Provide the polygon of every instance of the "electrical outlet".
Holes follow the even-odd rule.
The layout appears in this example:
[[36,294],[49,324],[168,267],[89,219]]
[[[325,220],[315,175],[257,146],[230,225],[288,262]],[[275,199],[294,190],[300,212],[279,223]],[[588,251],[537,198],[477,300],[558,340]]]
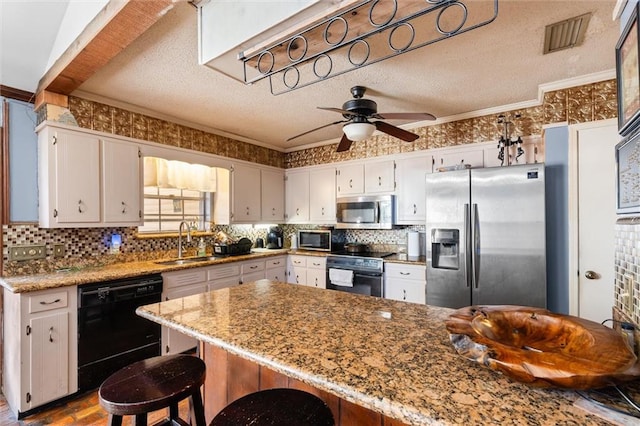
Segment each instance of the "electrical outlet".
[[9,247],[9,260],[16,261],[42,259],[46,257],[45,245],[18,245]]
[[64,244],[54,244],[53,247],[53,254],[54,258],[60,258],[64,257],[65,253],[65,248]]

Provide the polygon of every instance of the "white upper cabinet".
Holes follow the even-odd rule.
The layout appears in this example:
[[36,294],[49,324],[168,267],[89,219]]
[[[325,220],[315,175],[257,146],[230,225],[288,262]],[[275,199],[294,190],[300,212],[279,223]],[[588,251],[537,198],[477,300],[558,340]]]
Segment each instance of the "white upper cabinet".
[[284,181],[285,183],[284,170],[261,170],[261,216],[263,221],[271,223],[280,223],[284,221],[285,208]]
[[286,196],[286,219],[287,223],[309,223],[309,217],[310,190],[309,185],[309,170],[302,170],[300,171],[287,171],[286,176],[285,190]]
[[142,195],[141,170],[141,156],[139,148],[135,145],[127,142],[108,139],[103,139],[102,144],[102,164],[104,189],[102,203],[104,222],[129,223],[133,225],[138,225],[142,219],[141,203]]
[[310,221],[313,223],[326,224],[335,224],[336,220],[336,172],[335,168],[322,168],[309,171],[309,193],[313,195],[309,197],[309,207]]
[[336,181],[336,197],[354,195],[359,195],[364,193],[365,184],[364,183],[364,165],[361,163],[357,164],[341,165],[337,166]]
[[365,193],[387,193],[395,191],[396,186],[395,175],[395,160],[385,160],[383,161],[367,161],[365,164],[364,174],[365,178]]
[[62,128],[48,125],[38,129],[39,169],[39,218],[40,226],[45,228],[68,227],[129,226],[141,224],[141,171],[139,149],[136,144],[98,136],[87,131]]
[[336,178],[336,197],[369,194],[392,193],[395,191],[395,160],[366,160],[366,161],[354,164],[340,165],[337,167]]
[[435,154],[434,171],[436,171],[441,168],[445,168],[457,166],[470,166],[471,168],[484,167],[484,150],[481,148],[467,148],[465,149],[460,149],[456,148],[449,150],[444,150]]
[[231,221],[234,223],[253,223],[261,221],[261,168],[242,165],[234,165],[231,175],[232,194],[231,213]]
[[47,151],[48,157],[48,173],[42,169],[41,178],[49,177],[49,189],[53,204],[48,212],[54,223],[95,223],[100,222],[100,142],[97,137],[80,133],[62,130],[56,130],[43,143],[47,145],[41,151]]
[[397,169],[397,211],[397,224],[424,224],[426,220],[426,184],[425,175],[432,173],[432,167],[433,157],[430,155],[424,155],[417,157],[404,158],[396,161]]

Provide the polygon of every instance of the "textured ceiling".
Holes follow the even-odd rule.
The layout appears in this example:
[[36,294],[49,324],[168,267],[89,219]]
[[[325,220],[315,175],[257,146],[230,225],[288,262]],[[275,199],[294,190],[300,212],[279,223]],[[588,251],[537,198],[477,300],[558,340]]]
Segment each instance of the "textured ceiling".
[[[342,135],[339,124],[286,143],[286,138],[342,118],[338,113],[318,110],[316,106],[339,106],[351,97],[348,89],[356,84],[368,87],[367,97],[377,101],[379,112],[427,112],[442,117],[538,99],[538,85],[575,77],[615,69],[614,49],[619,33],[619,23],[612,20],[614,0],[572,1],[545,0],[541,1],[500,0],[498,18],[489,25],[352,72],[278,96],[271,95],[267,79],[249,86],[198,64],[196,10],[189,4],[179,3],[157,23],[81,86],[77,94],[105,101],[113,100],[180,120],[206,130],[223,132],[283,150],[334,140]],[[586,13],[593,14],[582,46],[542,56],[545,25]],[[392,122],[410,129],[412,123]]]

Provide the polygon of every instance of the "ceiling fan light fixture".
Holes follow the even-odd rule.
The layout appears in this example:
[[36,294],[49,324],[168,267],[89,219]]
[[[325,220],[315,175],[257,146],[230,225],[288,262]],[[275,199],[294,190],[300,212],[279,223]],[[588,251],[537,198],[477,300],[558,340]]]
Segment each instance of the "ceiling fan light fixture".
[[364,122],[366,123],[349,123],[343,126],[343,131],[349,140],[354,141],[361,141],[366,139],[374,133],[376,126],[370,123]]

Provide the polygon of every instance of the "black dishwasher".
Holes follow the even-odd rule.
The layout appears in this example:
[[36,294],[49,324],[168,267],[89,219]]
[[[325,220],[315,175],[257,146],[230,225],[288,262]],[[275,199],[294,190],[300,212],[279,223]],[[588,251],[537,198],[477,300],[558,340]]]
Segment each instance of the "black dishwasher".
[[135,312],[136,308],[143,305],[160,302],[162,290],[162,276],[158,274],[78,286],[78,390],[86,390],[96,388],[112,373],[133,362],[161,354],[161,329],[160,325],[139,316]]

